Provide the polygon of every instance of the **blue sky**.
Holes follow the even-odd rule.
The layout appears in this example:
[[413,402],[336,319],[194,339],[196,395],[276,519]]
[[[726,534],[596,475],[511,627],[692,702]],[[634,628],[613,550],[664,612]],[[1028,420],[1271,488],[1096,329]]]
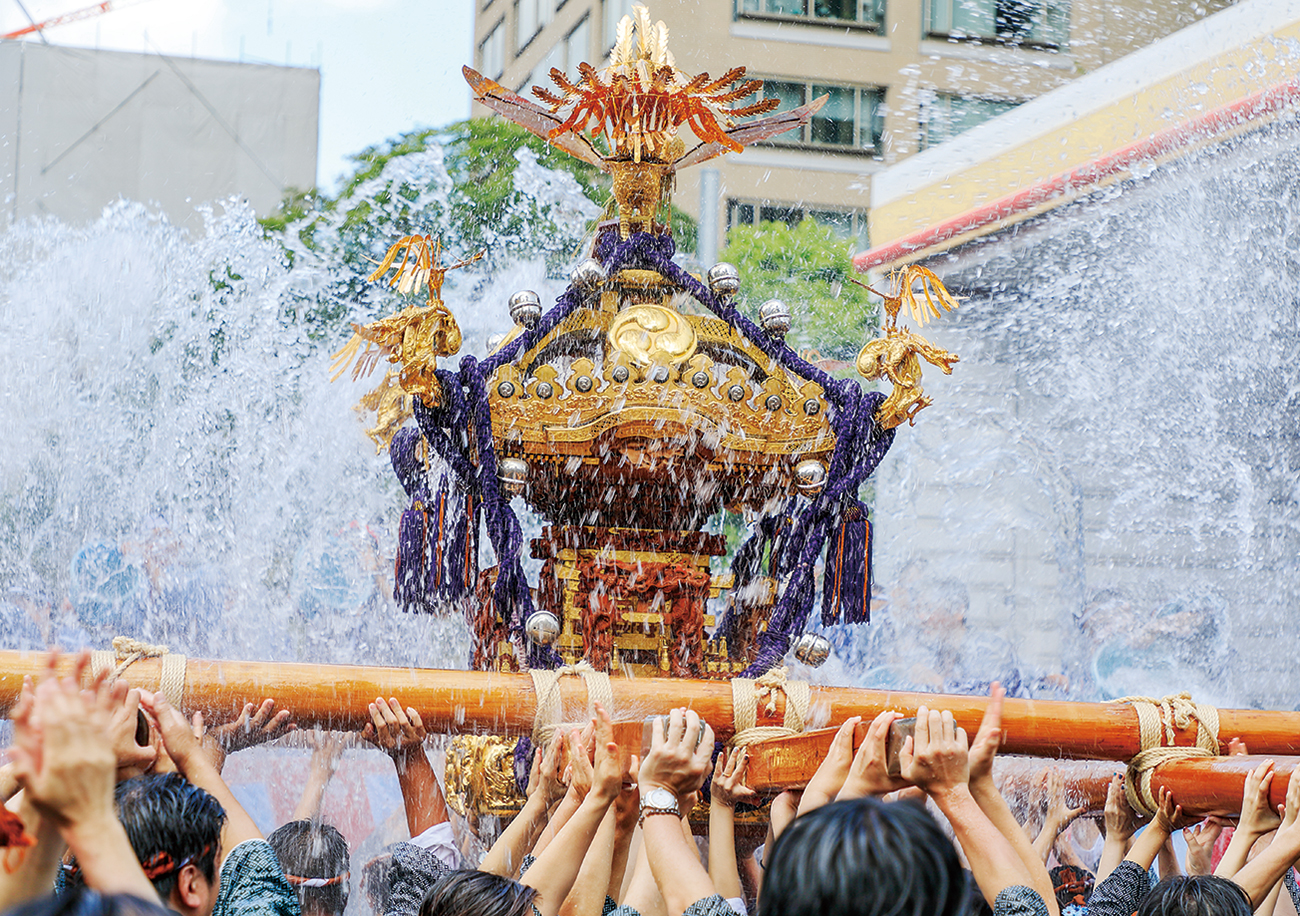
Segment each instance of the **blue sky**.
[[[462,64],[471,63],[473,0],[125,0],[109,13],[47,30],[49,43],[137,52],[158,50],[173,55],[315,67],[321,70],[318,184],[330,190],[349,167],[345,157],[385,138],[419,126],[439,126],[469,115],[469,92],[459,72]],[[95,0],[21,0],[36,21],[91,6]],[[0,0],[0,34],[28,24],[17,0]]]

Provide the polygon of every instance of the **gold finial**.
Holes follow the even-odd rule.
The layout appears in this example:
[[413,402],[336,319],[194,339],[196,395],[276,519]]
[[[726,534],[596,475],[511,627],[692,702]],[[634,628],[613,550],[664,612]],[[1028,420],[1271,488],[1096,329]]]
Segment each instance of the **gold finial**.
[[[856,280],[851,281],[882,297],[886,314],[885,336],[868,342],[856,359],[856,369],[867,379],[888,378],[893,386],[892,392],[876,411],[875,420],[884,428],[893,428],[905,421],[913,425],[917,413],[932,403],[920,384],[922,373],[919,356],[949,376],[958,356],[930,343],[909,329],[896,326],[899,313],[906,304],[917,323],[923,326],[928,319],[941,317],[943,312],[958,308],[959,300],[950,294],[936,275],[924,266],[910,265],[891,273],[892,294],[882,293]],[[919,281],[923,300],[919,300],[912,286]]]

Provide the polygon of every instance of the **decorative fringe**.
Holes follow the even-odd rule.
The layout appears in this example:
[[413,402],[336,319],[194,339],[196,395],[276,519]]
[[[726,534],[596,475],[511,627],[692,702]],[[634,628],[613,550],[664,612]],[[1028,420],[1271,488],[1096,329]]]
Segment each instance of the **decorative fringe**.
[[403,512],[399,525],[398,546],[394,574],[395,581],[394,598],[404,612],[426,612],[426,578],[427,556],[426,552],[428,520],[426,511],[420,500],[414,500],[412,507]]
[[871,527],[866,506],[855,500],[842,514],[828,541],[822,592],[822,623],[828,626],[841,622],[850,623],[867,623],[870,619],[871,581]]

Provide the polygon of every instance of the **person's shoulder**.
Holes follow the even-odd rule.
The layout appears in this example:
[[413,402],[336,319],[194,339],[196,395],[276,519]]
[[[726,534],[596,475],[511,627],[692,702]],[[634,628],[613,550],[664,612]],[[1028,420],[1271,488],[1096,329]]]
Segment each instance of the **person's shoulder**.
[[994,910],[995,916],[1047,916],[1049,911],[1041,895],[1033,889],[1023,886],[1010,886],[1002,890],[995,899]]

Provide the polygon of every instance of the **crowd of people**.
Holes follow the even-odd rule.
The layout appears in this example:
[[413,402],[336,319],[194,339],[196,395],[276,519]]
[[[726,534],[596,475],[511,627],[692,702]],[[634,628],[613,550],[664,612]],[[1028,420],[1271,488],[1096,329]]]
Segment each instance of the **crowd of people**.
[[[264,836],[221,776],[226,754],[290,729],[289,712],[249,705],[237,722],[207,730],[200,715],[187,719],[167,698],[98,677],[85,689],[89,658],[79,657],[70,676],[59,677],[57,658],[38,682],[26,682],[14,711],[10,761],[0,768],[0,912],[43,916],[344,916],[354,883],[364,889],[364,911],[381,916],[749,916],[975,916],[1079,916],[1084,909],[1101,916],[1290,916],[1300,907],[1293,867],[1300,855],[1300,779],[1291,779],[1283,807],[1270,806],[1271,762],[1251,771],[1235,826],[1216,818],[1189,825],[1175,799],[1162,791],[1154,817],[1142,820],[1128,807],[1119,776],[1109,787],[1098,861],[1090,862],[1071,826],[1083,812],[1070,806],[1059,775],[1047,774],[1019,819],[995,780],[993,763],[1001,740],[1002,689],[994,684],[983,722],[972,740],[946,710],[920,708],[913,731],[891,762],[888,734],[899,713],[880,713],[855,751],[856,717],[843,723],[819,768],[802,790],[782,792],[765,807],[746,783],[748,752],[716,744],[712,729],[691,710],[678,709],[649,728],[649,747],[619,748],[609,713],[597,704],[586,727],[562,729],[534,756],[524,804],[485,853],[470,860],[457,840],[418,712],[393,699],[376,698],[363,737],[394,760],[411,838],[360,867],[356,882],[347,841],[318,815],[326,776],[307,787],[296,817]],[[766,812],[766,834],[758,847],[737,824],[737,809]],[[688,813],[707,803],[707,838],[695,837]],[[1182,828],[1188,845],[1183,864],[1173,855],[1170,837]]]

